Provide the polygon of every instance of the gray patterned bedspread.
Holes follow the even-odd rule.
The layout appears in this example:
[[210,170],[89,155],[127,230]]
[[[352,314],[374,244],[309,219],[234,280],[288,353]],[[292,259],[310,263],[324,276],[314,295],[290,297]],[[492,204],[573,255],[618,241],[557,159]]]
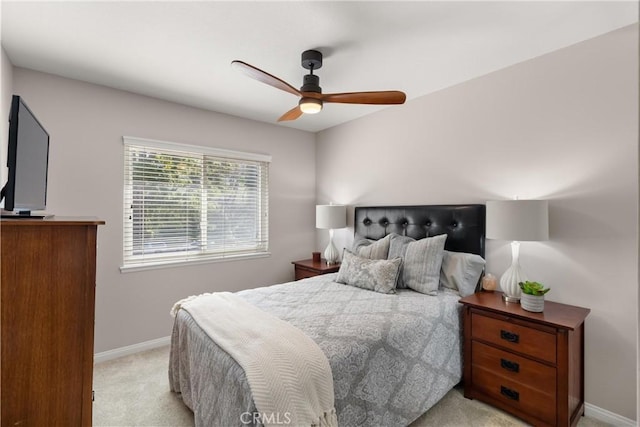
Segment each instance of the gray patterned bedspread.
[[[284,284],[238,292],[238,296],[267,312],[289,322],[304,332],[316,342],[326,355],[332,370],[338,419],[340,427],[363,426],[406,426],[423,414],[460,381],[462,373],[461,346],[461,307],[458,293],[441,290],[436,297],[402,289],[396,294],[383,294],[332,282],[336,274],[331,274]],[[171,390],[181,393],[183,401],[194,412],[196,426],[227,426],[256,425],[245,412],[252,413],[256,410],[244,372],[240,366],[202,331],[186,311],[180,309],[174,325],[170,358],[169,377]]]

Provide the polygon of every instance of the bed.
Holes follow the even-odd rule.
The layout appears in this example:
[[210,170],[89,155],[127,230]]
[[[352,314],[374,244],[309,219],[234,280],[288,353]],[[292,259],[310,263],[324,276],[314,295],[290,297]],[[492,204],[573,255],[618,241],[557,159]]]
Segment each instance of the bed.
[[[299,281],[237,292],[238,297],[300,329],[318,345],[329,361],[334,383],[335,406],[340,426],[406,426],[423,414],[460,381],[462,376],[461,311],[458,292],[445,288],[431,296],[408,289],[398,289],[395,294],[380,293],[335,282],[338,272]],[[196,426],[261,425],[241,414],[254,413],[256,409],[244,371],[233,358],[208,337],[186,311],[180,309],[176,316],[172,336],[169,372],[170,390],[180,394],[185,404],[193,411]],[[425,206],[355,207],[354,232],[356,238],[376,241],[392,234],[418,239],[446,234],[445,250],[453,252],[475,254],[484,257],[485,205],[429,205]]]

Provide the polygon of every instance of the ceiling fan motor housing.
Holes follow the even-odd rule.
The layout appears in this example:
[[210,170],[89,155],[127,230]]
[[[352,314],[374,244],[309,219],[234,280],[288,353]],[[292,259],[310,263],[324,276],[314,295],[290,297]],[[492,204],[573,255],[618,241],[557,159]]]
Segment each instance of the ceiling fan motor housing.
[[312,92],[321,93],[321,88],[319,85],[319,77],[313,74],[313,71],[322,67],[322,60],[323,58],[322,53],[316,50],[307,50],[302,53],[301,58],[301,64],[303,68],[310,70],[310,73],[304,76],[303,85],[300,89],[303,92]]
[[319,85],[319,78],[317,75],[309,74],[304,76],[303,81],[303,85],[300,89],[301,92],[312,92],[321,93],[321,88]]

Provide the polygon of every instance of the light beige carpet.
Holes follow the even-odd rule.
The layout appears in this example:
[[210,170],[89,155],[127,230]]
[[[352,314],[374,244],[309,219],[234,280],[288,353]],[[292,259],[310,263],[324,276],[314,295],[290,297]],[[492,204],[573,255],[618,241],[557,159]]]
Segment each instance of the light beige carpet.
[[[94,367],[94,381],[95,399],[93,407],[93,426],[155,426],[194,427],[193,414],[182,402],[179,396],[169,391],[168,376],[169,346],[156,349],[98,364]],[[526,424],[503,412],[476,400],[464,399],[461,388],[454,388],[440,402],[414,423],[410,427],[442,426],[447,427],[472,426],[526,426]],[[592,418],[583,417],[578,424],[581,427],[600,427],[608,425]]]

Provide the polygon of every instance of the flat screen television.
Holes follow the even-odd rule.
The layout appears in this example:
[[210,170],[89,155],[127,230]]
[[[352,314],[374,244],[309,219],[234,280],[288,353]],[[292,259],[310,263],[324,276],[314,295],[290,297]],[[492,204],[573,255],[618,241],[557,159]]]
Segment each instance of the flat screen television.
[[3,216],[18,217],[41,217],[45,215],[32,215],[31,211],[42,211],[46,209],[49,147],[49,134],[35,116],[21,96],[13,95],[9,119],[8,152],[7,160],[8,172],[8,179],[0,197],[5,197],[4,210],[13,212],[4,212]]

